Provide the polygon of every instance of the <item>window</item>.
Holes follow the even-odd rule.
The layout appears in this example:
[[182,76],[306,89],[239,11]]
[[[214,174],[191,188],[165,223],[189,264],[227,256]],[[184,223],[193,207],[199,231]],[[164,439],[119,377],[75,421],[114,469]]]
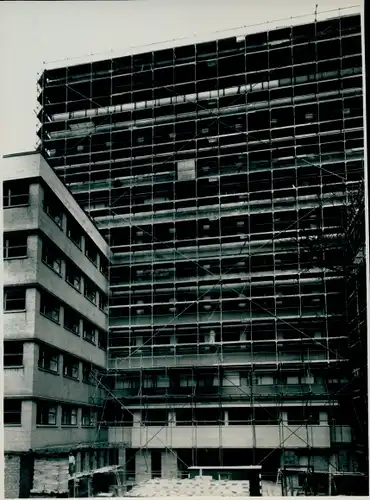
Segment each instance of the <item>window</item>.
[[80,378],[79,377],[79,362],[77,359],[70,356],[65,355],[63,361],[63,375],[66,376],[76,379]]
[[97,265],[98,252],[96,246],[90,239],[91,238],[86,237],[85,240],[85,255],[91,260],[94,265]]
[[62,425],[77,425],[77,408],[68,406],[64,406],[62,409]]
[[21,425],[22,402],[21,400],[4,399],[4,408],[3,412],[4,416],[4,425]]
[[100,271],[106,278],[108,277],[109,263],[108,258],[107,260],[104,256],[100,255]]
[[65,306],[64,309],[64,327],[77,335],[79,335],[80,331],[80,318],[79,314],[75,312],[71,307]]
[[67,262],[66,265],[66,281],[79,291],[81,290],[81,277],[82,279],[81,273],[77,267],[73,264],[71,262]]
[[44,209],[47,214],[51,217],[58,226],[62,228],[63,222],[63,212],[61,208],[60,204],[56,197],[52,196],[51,193],[45,193],[43,204]]
[[29,204],[29,183],[25,183],[22,180],[10,181],[3,183],[3,208],[19,206],[24,206]]
[[17,233],[13,234],[4,234],[3,241],[3,259],[22,258],[27,258],[27,234],[21,234]]
[[68,217],[67,224],[67,235],[69,239],[71,239],[81,250],[82,234],[82,230],[78,224],[69,218]]
[[103,292],[99,291],[99,307],[102,311],[106,312],[107,310],[107,297]]
[[42,247],[42,260],[47,266],[51,268],[61,276],[62,262],[60,253],[57,248],[53,245],[44,241]]
[[93,303],[95,304],[96,302],[96,297],[97,291],[95,285],[87,278],[85,278],[84,283],[84,293],[85,297]]
[[83,330],[83,338],[93,343],[95,343],[95,329],[94,325],[89,322],[85,320],[84,319]]
[[106,350],[107,346],[107,336],[106,332],[102,330],[98,330],[98,345],[100,349]]
[[43,369],[46,370],[56,373],[58,373],[59,369],[59,357],[58,353],[52,350],[45,348],[41,348],[40,346],[39,357],[38,366]]
[[82,409],[82,418],[81,420],[82,426],[89,427],[94,427],[96,424],[96,413],[93,411],[89,409]]
[[57,421],[57,407],[53,405],[45,403],[37,403],[37,416],[36,421],[37,425],[56,425]]
[[4,341],[3,346],[3,361],[4,367],[16,367],[23,366],[23,343],[16,341]]
[[60,303],[53,297],[47,294],[43,293],[41,295],[41,305],[40,310],[41,314],[42,314],[46,316],[50,319],[56,322],[59,322],[60,308]]
[[83,382],[91,384],[95,384],[95,380],[92,371],[93,368],[91,364],[87,363],[83,363]]
[[13,288],[12,289],[8,289],[4,291],[4,311],[24,311],[26,308],[26,289]]

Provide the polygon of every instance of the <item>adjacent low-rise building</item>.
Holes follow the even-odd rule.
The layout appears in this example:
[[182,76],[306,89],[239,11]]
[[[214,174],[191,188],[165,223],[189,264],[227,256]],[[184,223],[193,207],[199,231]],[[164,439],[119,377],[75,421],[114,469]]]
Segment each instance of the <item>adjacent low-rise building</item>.
[[3,308],[4,350],[4,436],[6,491],[8,497],[28,496],[30,492],[41,493],[55,490],[61,493],[68,487],[68,454],[72,451],[75,455],[79,469],[96,467],[114,461],[114,452],[108,454],[106,431],[98,429],[102,400],[102,390],[98,383],[99,373],[105,368],[107,339],[108,246],[95,227],[40,154],[32,153],[3,157],[1,169],[3,192],[3,268],[4,302]]

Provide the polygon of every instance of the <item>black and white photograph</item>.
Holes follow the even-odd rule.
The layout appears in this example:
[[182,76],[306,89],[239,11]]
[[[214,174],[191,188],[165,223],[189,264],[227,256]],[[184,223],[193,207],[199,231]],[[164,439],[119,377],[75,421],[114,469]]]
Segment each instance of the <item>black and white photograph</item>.
[[3,386],[3,498],[96,498],[369,496],[368,382],[369,210],[365,50],[367,39],[364,5],[346,0],[131,0],[121,1],[5,1],[0,4],[2,116],[0,154],[3,247],[2,276]]

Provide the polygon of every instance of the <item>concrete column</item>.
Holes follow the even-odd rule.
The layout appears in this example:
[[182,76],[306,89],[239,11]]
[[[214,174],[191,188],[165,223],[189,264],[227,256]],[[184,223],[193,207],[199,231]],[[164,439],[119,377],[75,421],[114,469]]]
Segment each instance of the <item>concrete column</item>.
[[126,448],[120,447],[118,449],[118,465],[123,465],[123,467],[126,463]]
[[285,411],[281,412],[280,411],[280,416],[283,424],[287,424],[288,422],[288,413]]
[[320,425],[328,425],[328,413],[326,412],[320,412],[319,415],[319,419]]
[[134,411],[133,414],[133,427],[138,427],[140,426],[141,418],[141,412],[139,411]]
[[224,425],[227,426],[229,425],[229,417],[228,410],[224,410]]
[[138,483],[143,482],[151,479],[151,473],[152,475],[151,466],[151,452],[146,450],[139,450],[135,455],[135,459],[136,481]]
[[82,463],[81,452],[79,451],[75,453],[76,465],[76,473],[82,472]]
[[100,468],[104,467],[105,463],[105,450],[101,450],[99,451],[98,460],[99,468]]
[[161,453],[161,462],[162,478],[168,479],[172,479],[177,478],[178,469],[178,465],[177,454],[175,451],[171,451],[167,449]]
[[92,467],[93,469],[97,469],[98,467],[98,450],[93,450],[92,453]]
[[169,411],[168,414],[168,423],[169,427],[175,427],[176,425],[176,412],[174,411]]

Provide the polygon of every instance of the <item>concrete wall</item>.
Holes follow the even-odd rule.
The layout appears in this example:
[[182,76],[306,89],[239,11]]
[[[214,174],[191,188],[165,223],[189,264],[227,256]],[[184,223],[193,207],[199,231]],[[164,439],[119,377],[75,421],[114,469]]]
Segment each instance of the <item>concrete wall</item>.
[[151,455],[150,451],[144,450],[139,450],[135,455],[135,464],[136,478],[136,482],[140,483],[151,479],[152,471],[152,464]]
[[4,426],[4,451],[13,452],[27,451],[32,448],[32,431],[35,427],[36,421],[35,405],[32,401],[26,400],[22,402],[22,410],[21,425],[17,426]]
[[4,494],[5,498],[19,498],[20,482],[20,477],[21,467],[20,463],[21,459],[19,455],[5,454],[4,459]]

